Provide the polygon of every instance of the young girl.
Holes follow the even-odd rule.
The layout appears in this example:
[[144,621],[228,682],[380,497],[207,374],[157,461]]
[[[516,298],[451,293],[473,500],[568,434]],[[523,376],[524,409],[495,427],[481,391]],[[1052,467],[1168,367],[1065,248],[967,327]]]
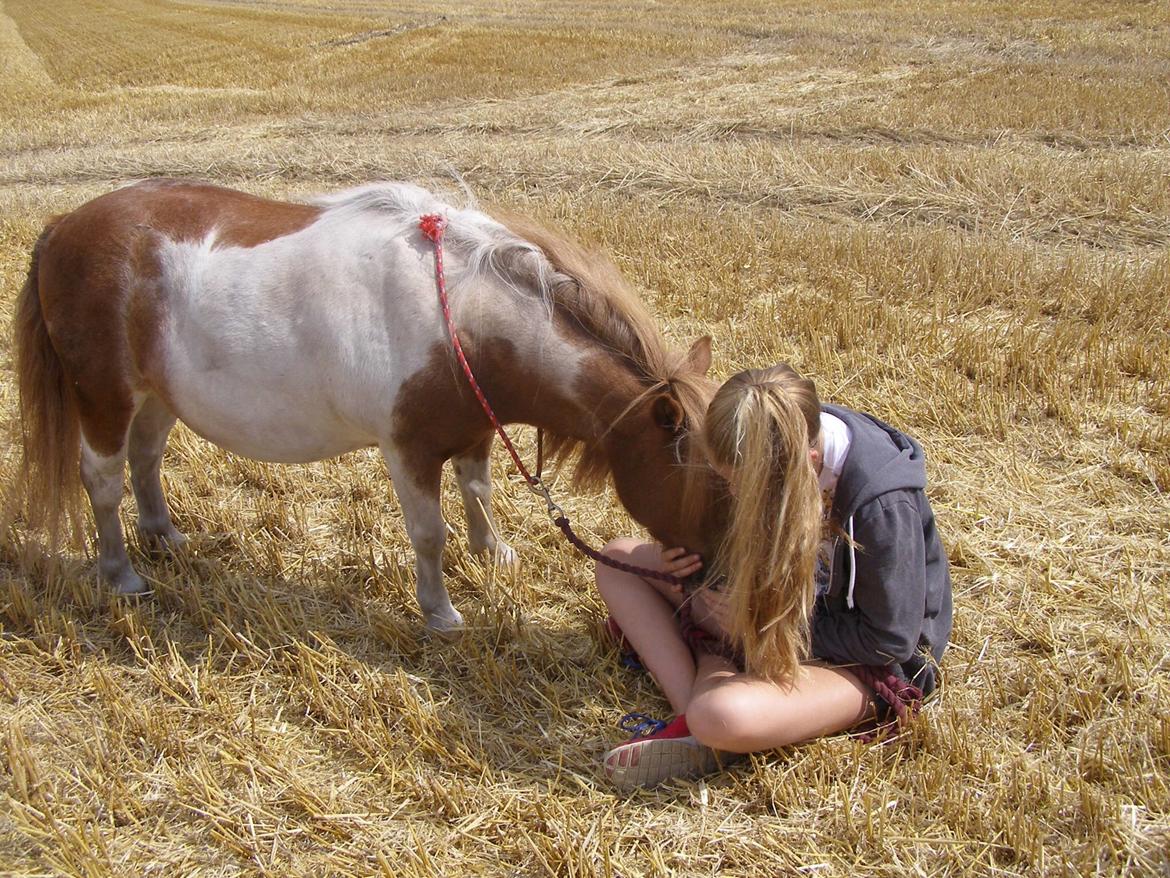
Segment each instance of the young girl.
[[[728,481],[732,504],[727,533],[703,587],[687,596],[680,587],[599,566],[595,581],[611,614],[607,627],[653,676],[677,715],[669,723],[630,713],[622,726],[636,735],[604,756],[605,773],[621,787],[651,786],[669,779],[711,772],[730,755],[770,749],[852,728],[864,721],[898,718],[936,687],[936,670],[951,631],[952,601],[948,566],[926,496],[923,450],[914,440],[873,417],[819,402],[813,382],[782,365],[737,373],[720,388],[710,405],[703,437],[711,466]],[[700,558],[681,549],[617,539],[605,552],[629,562],[686,577],[701,570]]]

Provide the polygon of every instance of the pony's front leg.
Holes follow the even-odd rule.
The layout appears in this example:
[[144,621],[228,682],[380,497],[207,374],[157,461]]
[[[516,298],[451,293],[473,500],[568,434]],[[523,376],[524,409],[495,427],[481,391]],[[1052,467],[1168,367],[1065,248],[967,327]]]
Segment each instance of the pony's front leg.
[[436,631],[449,632],[461,629],[463,618],[452,606],[448,592],[442,581],[441,558],[447,532],[440,508],[441,459],[432,460],[421,455],[404,455],[401,450],[388,444],[382,444],[382,452],[402,509],[409,537],[416,555],[417,597],[427,626]]
[[465,454],[456,456],[451,459],[462,498],[468,525],[468,536],[470,548],[473,553],[489,552],[496,564],[509,565],[516,562],[516,553],[508,544],[496,537],[497,531],[491,509],[490,454],[492,439],[490,435],[487,439]]

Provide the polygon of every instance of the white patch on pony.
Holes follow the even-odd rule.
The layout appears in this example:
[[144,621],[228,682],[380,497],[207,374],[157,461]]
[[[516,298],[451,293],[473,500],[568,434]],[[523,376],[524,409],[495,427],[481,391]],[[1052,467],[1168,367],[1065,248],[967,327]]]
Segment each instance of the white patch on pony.
[[[558,338],[548,317],[548,283],[554,272],[540,251],[479,211],[452,208],[417,186],[380,183],[317,199],[325,210],[314,223],[296,232],[249,248],[218,245],[214,229],[200,241],[160,241],[162,280],[167,306],[162,334],[168,397],[177,415],[203,437],[240,455],[277,462],[308,462],[388,440],[396,397],[404,381],[426,366],[435,344],[450,344],[438,301],[432,244],[416,228],[420,215],[433,212],[445,213],[449,222],[444,241],[449,294],[457,327],[472,331],[481,343],[506,337],[519,359],[537,370],[544,357],[555,356],[556,367],[542,372],[569,394],[581,355],[575,345]],[[532,258],[520,275],[507,270],[515,261],[516,249]],[[520,284],[536,287],[525,294]]]
[[557,275],[539,247],[514,235],[507,227],[475,208],[474,201],[462,207],[441,199],[431,192],[411,183],[386,182],[369,184],[310,199],[310,203],[325,209],[327,215],[321,220],[346,219],[368,212],[377,213],[397,220],[407,226],[414,226],[422,215],[434,213],[444,216],[448,222],[443,241],[445,253],[455,251],[462,255],[462,267],[457,263],[447,266],[449,286],[467,279],[475,279],[489,272],[520,296],[530,298],[531,292],[522,289],[511,264],[519,260],[552,315],[552,287]]

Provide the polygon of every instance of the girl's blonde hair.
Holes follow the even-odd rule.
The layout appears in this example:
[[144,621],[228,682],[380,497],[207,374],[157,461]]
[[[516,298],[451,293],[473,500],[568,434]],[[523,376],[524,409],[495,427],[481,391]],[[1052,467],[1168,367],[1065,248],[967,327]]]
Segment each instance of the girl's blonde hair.
[[814,383],[783,363],[770,368],[749,370],[736,374],[721,386],[709,406],[703,434],[710,462],[731,475],[733,495],[730,522],[719,552],[719,566],[725,571],[731,604],[730,635],[743,649],[749,672],[777,682],[791,682],[809,650],[811,610],[815,594],[815,568],[822,528],[822,504],[817,477],[808,454],[820,436],[820,405]]

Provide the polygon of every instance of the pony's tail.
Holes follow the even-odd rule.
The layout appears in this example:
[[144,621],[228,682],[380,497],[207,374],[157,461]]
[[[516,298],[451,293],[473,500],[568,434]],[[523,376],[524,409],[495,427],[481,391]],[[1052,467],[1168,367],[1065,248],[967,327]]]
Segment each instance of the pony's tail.
[[14,330],[20,405],[22,452],[20,483],[24,488],[26,521],[30,528],[46,528],[51,551],[59,547],[62,519],[69,523],[69,536],[76,538],[80,531],[80,429],[77,399],[49,335],[42,311],[39,287],[39,262],[43,248],[57,221],[48,222],[34,246],[28,274],[16,306]]

